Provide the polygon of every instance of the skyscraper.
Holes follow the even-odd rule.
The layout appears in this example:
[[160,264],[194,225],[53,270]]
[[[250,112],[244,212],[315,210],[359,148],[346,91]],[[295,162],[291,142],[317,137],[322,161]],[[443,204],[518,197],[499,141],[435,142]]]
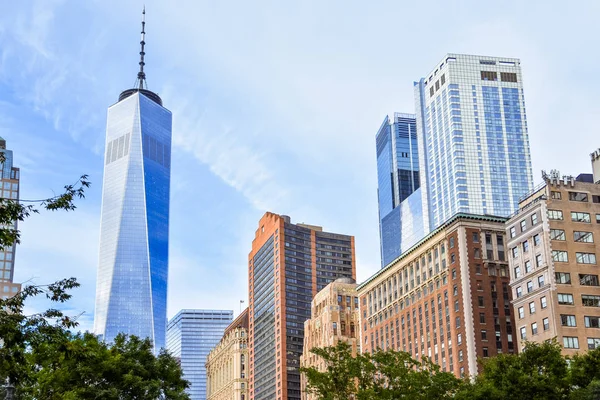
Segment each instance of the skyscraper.
[[100,233],[99,265],[97,283],[94,332],[110,342],[120,332],[152,339],[156,351],[165,346],[167,319],[166,313],[168,268],[169,199],[170,184],[172,115],[170,111],[163,107],[161,97],[147,89],[144,70],[145,21],[142,20],[141,58],[136,87],[122,92],[117,103],[108,108]]
[[190,382],[190,387],[187,391],[192,400],[207,400],[206,387],[207,385],[206,364],[209,353],[220,341],[226,328],[230,325],[233,319],[233,310],[205,310],[183,309],[169,321],[167,336],[167,348],[171,355],[179,359],[184,374],[184,378]]
[[419,157],[421,174],[424,221],[431,231],[459,212],[494,215],[506,217],[518,209],[519,199],[533,188],[533,182],[520,61],[520,59],[456,54],[447,54],[431,71],[428,75],[415,84]]
[[[2,168],[0,180],[1,184],[0,191],[1,197],[5,199],[15,200],[19,200],[19,185],[20,173],[19,168],[13,167],[13,152],[6,149],[6,141],[0,137],[0,153],[3,159],[1,164]],[[16,243],[11,246],[7,247],[0,251],[0,299],[11,297],[20,291],[21,285],[13,282],[14,276],[14,263],[15,259]],[[17,229],[17,221],[14,221],[14,229]]]
[[311,317],[311,300],[316,293],[338,278],[349,277],[354,279],[356,275],[354,237],[326,232],[320,227],[306,224],[292,224],[289,217],[268,212],[260,219],[249,257],[249,320],[250,332],[249,339],[250,375],[249,379],[250,399],[259,400],[269,399],[300,400],[300,386],[299,359],[303,352],[304,322]]
[[447,54],[426,77],[415,83],[416,118],[419,180],[420,186],[398,205],[390,208],[387,196],[390,184],[385,175],[389,174],[380,158],[390,158],[389,155],[380,156],[382,129],[377,137],[382,265],[387,265],[422,238],[458,213],[465,213],[506,217],[517,210],[519,199],[533,189],[533,182],[520,63],[519,59],[455,54]]
[[410,219],[410,208],[417,210],[421,209],[420,197],[413,196],[417,203],[404,201],[412,194],[417,191],[420,185],[416,122],[415,115],[395,113],[393,121],[386,116],[376,136],[378,183],[379,226],[380,230],[382,266],[387,265],[401,254],[401,244],[413,236],[417,236],[414,240],[418,240],[423,231],[422,225],[417,224],[422,220],[418,219],[413,223],[401,223],[402,216]]

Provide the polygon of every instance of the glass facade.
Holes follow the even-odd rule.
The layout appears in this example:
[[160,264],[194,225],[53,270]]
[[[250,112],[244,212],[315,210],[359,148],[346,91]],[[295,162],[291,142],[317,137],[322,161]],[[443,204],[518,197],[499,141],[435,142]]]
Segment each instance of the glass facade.
[[[416,121],[416,115],[395,113],[393,122],[386,116],[376,136],[378,183],[378,197],[380,228],[382,267],[388,264],[399,256],[403,243],[412,233],[412,229],[406,224],[401,222],[401,217],[406,214],[401,208],[402,203],[420,188],[420,184]],[[406,233],[401,229],[406,226]]]
[[415,93],[418,122],[419,159],[421,168],[421,181],[426,183],[422,193],[423,213],[427,230],[433,230],[457,213],[487,214],[507,217],[518,209],[518,200],[533,188],[533,181],[522,84],[520,61],[516,59],[453,54],[448,54],[427,77],[415,84]]
[[206,400],[206,364],[208,355],[213,348],[220,342],[225,330],[233,320],[233,311],[229,310],[182,310],[169,321],[167,333],[167,348],[170,353],[179,360],[184,374],[184,378],[190,382],[190,387],[187,391],[192,400]]
[[168,268],[169,205],[172,113],[163,107],[155,94],[142,90],[122,94],[120,101],[108,109],[100,237],[99,266],[98,271],[94,331],[109,343],[119,332],[152,339],[156,351],[165,346],[167,322],[166,312]]
[[[6,149],[6,143],[4,139],[0,137],[0,152],[4,159],[1,165],[2,170],[0,180],[0,198],[16,201],[19,200],[19,169],[13,166],[13,152]],[[19,292],[21,285],[13,282],[16,244],[0,250],[0,298],[7,298],[12,296]],[[15,230],[18,228],[16,220],[12,225]]]

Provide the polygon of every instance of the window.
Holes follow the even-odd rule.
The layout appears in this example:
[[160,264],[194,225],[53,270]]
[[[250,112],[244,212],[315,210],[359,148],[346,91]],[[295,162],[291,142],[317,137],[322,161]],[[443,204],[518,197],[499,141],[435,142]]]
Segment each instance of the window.
[[522,340],[526,340],[527,338],[526,333],[526,329],[525,327],[521,327],[520,330],[520,335]]
[[545,318],[542,320],[543,324],[544,331],[546,331],[550,329],[549,324],[549,318]]
[[501,81],[506,82],[517,82],[517,74],[513,72],[500,72]]
[[526,273],[530,273],[532,270],[531,260],[530,262],[529,260],[524,263],[525,267],[525,271]]
[[452,236],[449,240],[449,246],[450,248],[454,248],[455,242],[454,236],[453,238]]
[[575,315],[566,315],[562,314],[560,315],[561,321],[561,326],[574,327],[576,326],[576,320]]
[[578,231],[574,231],[574,240],[577,242],[589,243],[593,243],[593,234],[592,232]]
[[578,337],[569,337],[565,336],[564,338],[563,336],[563,344],[564,348],[578,349],[579,348]]
[[526,222],[527,221],[524,220],[520,221],[520,226],[521,232],[524,232],[526,229]]
[[591,350],[595,349],[599,347],[600,347],[600,338],[589,338],[587,339],[588,345],[588,349]]
[[487,81],[497,81],[497,72],[491,71],[481,71],[481,79]]
[[561,229],[551,229],[550,232],[550,239],[553,240],[558,240],[562,241],[566,240],[565,231]]
[[540,288],[544,286],[545,284],[545,280],[543,275],[539,276],[538,277],[538,285]]
[[519,266],[518,266],[514,268],[514,272],[515,276],[516,279],[520,278],[522,276],[521,274],[521,270]]
[[577,263],[584,264],[596,264],[596,257],[594,253],[583,253],[577,252],[576,255]]
[[551,199],[556,200],[561,200],[562,196],[561,197],[561,192],[553,191],[551,193]]
[[462,335],[463,334],[459,333],[457,335],[457,343],[458,345],[462,344]]
[[538,217],[536,213],[535,213],[531,215],[531,221],[532,225],[533,225],[537,224],[538,220]]
[[479,243],[479,233],[477,232],[473,232],[472,237],[472,241],[475,243]]
[[516,297],[518,298],[522,297],[522,289],[520,286],[516,288]]
[[554,250],[553,249],[552,254],[553,261],[558,262],[568,262],[568,255],[566,251]]
[[531,326],[532,335],[536,335],[538,332],[537,327],[537,323],[532,323]]
[[596,222],[599,223],[600,223],[600,214],[596,214]]
[[518,255],[518,249],[519,248],[515,247],[511,249],[512,254],[513,258],[516,258]]
[[524,308],[525,307],[519,307],[518,310],[518,314],[520,319],[524,318],[525,317]]
[[536,311],[535,306],[535,302],[530,302],[529,304],[529,308],[530,314],[534,314]]
[[534,244],[534,246],[536,246],[540,245],[541,241],[540,236],[541,235],[537,234],[533,236]]
[[572,221],[577,222],[591,223],[590,213],[578,212],[571,212],[571,215]]
[[571,284],[571,278],[570,273],[559,272],[555,272],[555,277],[556,283],[565,284]]
[[594,307],[600,307],[600,296],[596,295],[582,295],[582,304],[583,306]]
[[529,250],[529,243],[530,242],[526,241],[522,243],[523,251],[523,253],[527,253]]
[[489,354],[488,347],[483,347],[483,357],[485,358],[489,357]]
[[560,210],[548,210],[548,218],[551,220],[563,220],[563,212]]
[[513,238],[516,236],[516,230],[514,226],[513,226],[511,227],[510,228],[510,237]]
[[536,267],[538,267],[539,268],[542,264],[542,256],[543,255],[540,254],[536,255]]
[[584,319],[586,328],[600,328],[600,317],[596,316],[585,316]]
[[450,258],[451,264],[455,263],[455,255],[456,254],[452,253]]
[[579,192],[569,192],[569,200],[571,201],[588,202],[588,195],[587,193]]
[[580,284],[580,285],[585,286],[600,286],[598,275],[588,274],[579,274]]
[[474,258],[478,258],[477,259],[481,258],[481,252],[480,248],[475,248],[474,251]]
[[574,304],[573,295],[571,294],[563,294],[559,293],[557,294],[558,302],[561,305],[572,305]]
[[484,297],[482,296],[478,296],[478,303],[479,307],[484,307]]
[[483,340],[487,340],[487,330],[482,330],[481,333],[481,339]]
[[480,323],[485,324],[486,322],[485,317],[485,313],[481,313],[479,314],[480,316]]
[[532,281],[528,281],[527,284],[527,293],[531,293],[533,290],[533,285]]
[[544,295],[543,298],[542,296],[540,300],[541,306],[542,310],[543,309],[547,308],[547,299]]

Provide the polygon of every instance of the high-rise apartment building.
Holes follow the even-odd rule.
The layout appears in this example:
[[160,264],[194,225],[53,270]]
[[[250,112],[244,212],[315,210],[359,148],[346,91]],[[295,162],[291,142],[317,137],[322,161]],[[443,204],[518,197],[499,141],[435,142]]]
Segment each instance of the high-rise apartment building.
[[206,365],[207,384],[206,393],[207,400],[248,400],[248,309],[246,308],[226,329],[220,342],[212,349],[207,358]]
[[178,359],[183,370],[184,378],[190,382],[190,387],[186,391],[192,400],[207,400],[207,383],[206,364],[208,355],[223,337],[224,332],[233,320],[233,310],[206,310],[184,309],[169,320],[167,334],[167,349],[171,355]]
[[[15,201],[19,200],[19,187],[20,173],[19,168],[13,167],[13,151],[6,148],[6,141],[0,137],[0,153],[2,170],[0,180],[1,198]],[[3,299],[13,296],[20,291],[21,285],[14,282],[14,270],[16,243],[1,250],[0,251],[0,298]],[[12,225],[15,230],[18,228],[16,220]]]
[[[401,254],[401,243],[419,240],[423,233],[422,218],[414,220],[409,217],[414,214],[420,215],[422,206],[420,197],[413,196],[417,203],[405,201],[412,194],[419,189],[420,183],[416,122],[415,115],[395,113],[393,121],[386,115],[376,137],[378,184],[378,197],[382,266],[387,265]],[[403,217],[405,223],[400,222]]]
[[372,352],[377,349],[405,351],[415,358],[426,356],[441,366],[442,370],[452,372],[459,377],[476,375],[478,371],[478,359],[515,351],[515,327],[511,304],[511,296],[505,242],[505,218],[470,214],[456,214],[405,252],[396,260],[358,286],[361,317],[361,351]]
[[168,253],[172,115],[170,111],[163,107],[161,97],[146,89],[144,66],[144,22],[142,22],[141,60],[137,87],[126,90],[120,94],[118,102],[108,108],[100,232],[99,263],[97,281],[94,332],[109,342],[120,332],[152,339],[156,351],[165,346],[167,315]]
[[249,325],[250,329],[249,352],[250,363],[249,390],[250,399],[257,400],[275,399],[280,400],[300,400],[300,385],[299,360],[303,352],[304,322],[310,318],[311,304],[314,295],[334,280],[344,277],[355,278],[355,258],[354,237],[345,235],[325,232],[321,227],[303,224],[292,224],[289,217],[268,212],[260,219],[249,257]]
[[582,174],[577,177],[565,176],[561,177],[556,170],[544,175],[544,184],[521,201],[519,211],[506,223],[510,265],[511,285],[519,348],[527,341],[541,342],[557,337],[566,355],[600,347],[600,285],[597,257],[600,253],[600,190],[600,175]]
[[[401,254],[417,242],[420,238],[438,227],[458,213],[465,213],[508,217],[517,209],[519,199],[533,188],[533,183],[520,60],[509,58],[454,54],[447,54],[426,76],[415,83],[416,123],[420,187],[404,200],[392,221],[385,233],[382,225],[382,265],[388,265],[396,254]],[[389,184],[383,178],[378,156],[379,191],[385,193]],[[382,205],[380,200],[380,222],[386,216],[381,213]],[[378,136],[377,146],[379,155],[380,144]]]
[[[360,320],[358,295],[356,289],[357,285],[352,278],[339,278],[328,285],[315,296],[311,304],[311,318],[304,323],[304,348],[300,361],[302,367],[313,367],[322,372],[326,371],[326,365],[322,358],[312,353],[310,349],[336,346],[338,342],[343,341],[350,345],[354,357],[360,350]],[[307,385],[306,376],[302,373],[301,380],[301,395],[303,400],[315,400],[316,396],[306,392]]]
[[520,59],[457,54],[447,54],[430,72],[415,85],[420,170],[422,174],[423,215],[426,226],[433,230],[457,213],[461,212],[485,215],[508,216],[517,210],[520,197],[532,190],[533,182],[523,89]]

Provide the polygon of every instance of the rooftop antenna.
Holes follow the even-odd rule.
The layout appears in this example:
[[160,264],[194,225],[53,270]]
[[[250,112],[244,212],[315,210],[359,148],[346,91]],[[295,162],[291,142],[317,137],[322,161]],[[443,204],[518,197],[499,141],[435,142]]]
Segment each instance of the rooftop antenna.
[[138,72],[137,79],[139,83],[138,89],[145,89],[145,85],[147,88],[146,78],[144,70],[144,66],[145,64],[144,59],[145,53],[144,49],[145,43],[145,6],[144,4],[142,15],[142,22],[141,39],[140,43],[141,47],[140,56],[140,61],[139,63],[140,67],[140,71]]

